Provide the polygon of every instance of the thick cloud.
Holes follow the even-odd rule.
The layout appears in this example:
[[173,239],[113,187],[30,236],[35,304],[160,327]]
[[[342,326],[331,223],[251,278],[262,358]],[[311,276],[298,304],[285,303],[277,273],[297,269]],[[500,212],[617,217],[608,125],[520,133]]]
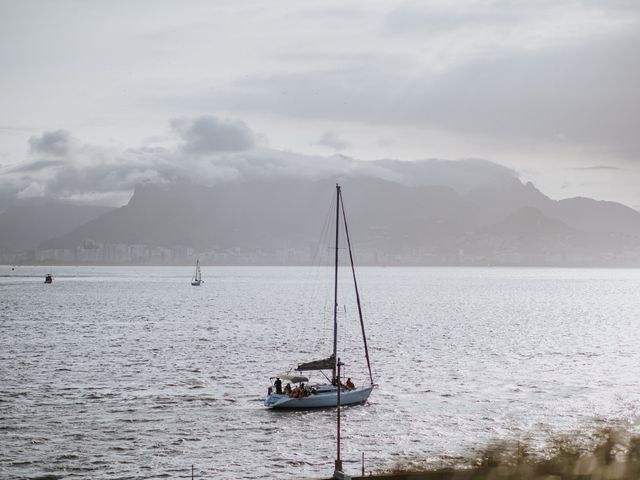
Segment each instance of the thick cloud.
[[64,156],[68,155],[72,147],[72,138],[70,132],[63,130],[58,130],[54,131],[48,131],[39,136],[33,136],[29,138],[30,153],[38,155],[64,157]]
[[350,147],[351,143],[341,137],[335,133],[331,131],[327,131],[318,139],[317,144],[329,147],[338,151],[346,149]]
[[[168,182],[180,177],[169,152],[163,149],[134,149],[122,150],[97,146],[83,145],[77,142],[72,142],[67,145],[65,156],[61,156],[62,150],[56,150],[56,160],[39,159],[34,161],[30,160],[0,169],[0,198],[5,198],[5,204],[11,198],[43,197],[98,204],[115,205],[125,203],[136,184],[146,182]],[[36,158],[46,155],[41,148],[30,154]]]
[[441,185],[448,186],[461,193],[465,193],[476,188],[491,186],[499,186],[508,187],[519,181],[518,173],[511,169],[483,159],[463,159],[456,161],[452,161],[436,159],[423,160],[425,161],[414,162],[387,160],[382,160],[375,163],[395,173],[395,180],[408,185]]
[[604,148],[610,157],[622,157],[640,160],[640,139],[637,134],[640,102],[636,87],[640,82],[640,57],[632,53],[640,50],[640,34],[614,40],[603,38],[590,42],[588,51],[582,47],[569,48],[559,51],[534,51],[525,56],[515,53],[491,61],[473,62],[433,78],[428,90],[416,83],[407,92],[407,99],[420,108],[406,109],[412,122],[441,126],[448,129],[508,138],[596,145]]
[[[259,148],[256,135],[243,124],[225,117],[249,120],[283,150],[322,153],[318,140],[323,131],[340,132],[340,138],[324,137],[325,146],[340,152],[342,136],[352,142],[347,152],[363,158],[484,157],[508,162],[548,191],[554,183],[571,183],[573,193],[637,202],[637,187],[629,180],[640,168],[639,104],[640,64],[640,3],[632,0],[575,0],[569,1],[475,0],[376,2],[326,0],[321,6],[286,0],[271,8],[249,8],[240,2],[171,2],[157,9],[151,0],[134,1],[126,17],[111,3],[92,4],[63,0],[53,3],[14,2],[5,10],[0,58],[3,66],[0,82],[0,163],[16,165],[17,170],[1,169],[0,184],[34,195],[92,195],[89,180],[108,196],[117,183],[123,188],[140,178],[155,181],[194,176],[207,180],[244,176],[251,165],[259,172],[293,172],[298,168],[281,153]],[[222,112],[219,117],[182,118],[172,124],[182,143],[171,146],[163,140],[164,151],[111,149],[78,145],[66,131],[48,132],[32,137],[29,164],[19,164],[27,139],[45,125],[65,125],[75,134],[102,144],[129,144],[157,133],[168,112],[189,117],[205,111]],[[300,156],[300,163],[311,172],[324,171],[334,160]],[[587,171],[569,170],[586,164],[628,168],[628,176],[611,170]],[[626,198],[619,196],[624,180],[629,185]],[[398,175],[394,169],[380,169],[380,175]],[[27,189],[30,179],[43,187]],[[66,53],[52,58],[51,49]],[[259,160],[270,156],[269,168]],[[61,161],[60,166],[39,161]]]
[[[487,161],[469,160],[458,162],[431,160],[419,162],[404,162],[387,160],[374,162],[359,161],[342,155],[324,156],[307,155],[258,147],[245,144],[242,150],[228,151],[205,148],[194,138],[194,132],[241,132],[252,138],[251,130],[241,122],[221,122],[212,117],[198,117],[170,121],[173,127],[185,132],[180,142],[171,147],[146,147],[121,150],[72,142],[67,143],[66,156],[50,160],[31,160],[0,170],[0,198],[45,197],[101,204],[120,205],[126,202],[135,186],[142,183],[190,182],[210,186],[220,182],[239,180],[288,178],[318,179],[354,175],[367,175],[412,185],[441,184],[464,191],[487,183],[517,181],[517,175],[511,170]],[[40,139],[49,138],[47,134],[43,134]],[[63,137],[71,138],[67,131]]]
[[640,97],[637,93],[640,77],[640,35],[630,34],[615,37],[601,36],[560,49],[506,50],[493,58],[470,60],[443,70],[419,69],[404,56],[374,55],[351,56],[343,60],[337,55],[332,66],[320,69],[245,78],[223,94],[208,100],[228,108],[234,105],[249,111],[269,111],[285,116],[361,123],[421,126],[461,134],[483,135],[496,141],[519,145],[526,142],[591,145],[606,153],[612,159],[640,159],[640,142],[638,116]]
[[0,169],[0,198],[21,198],[38,196],[103,204],[121,204],[126,201],[134,187],[141,183],[162,183],[183,181],[209,185],[222,181],[254,177],[296,175],[300,173],[297,164],[305,157],[294,155],[295,159],[281,152],[255,149],[254,133],[241,121],[222,121],[210,116],[170,120],[171,127],[179,133],[180,141],[173,146],[120,149],[83,144],[71,140],[71,133],[63,131],[49,132],[30,138],[31,157],[23,162]]
[[33,173],[37,172],[51,168],[58,167],[64,165],[64,161],[60,160],[37,160],[37,161],[21,163],[16,166],[12,166],[7,169],[7,173]]
[[578,167],[573,167],[573,170],[586,171],[615,171],[622,170],[621,168],[617,167],[602,165],[596,165],[592,166]]
[[178,132],[184,141],[183,148],[185,152],[195,154],[204,154],[222,152],[234,152],[247,150],[255,146],[255,135],[242,121],[221,120],[212,116],[202,116],[194,119],[176,119],[171,122],[172,127]]
[[[156,104],[178,105],[186,110],[203,105],[253,115],[273,115],[294,122],[333,121],[374,128],[389,125],[400,129],[405,126],[436,130],[461,138],[476,136],[489,140],[496,151],[513,152],[525,145],[586,148],[613,163],[640,157],[637,113],[640,109],[640,97],[636,92],[640,79],[640,37],[637,33],[640,15],[637,2],[620,1],[603,3],[589,0],[561,3],[548,0],[533,3],[492,0],[480,4],[461,0],[443,3],[404,2],[385,8],[372,8],[361,16],[319,15],[318,22],[334,22],[337,32],[330,38],[316,38],[317,30],[302,32],[303,26],[288,30],[286,38],[299,38],[306,41],[281,43],[292,46],[275,51],[260,43],[258,51],[267,51],[261,62],[221,81],[204,82],[187,92],[178,89],[174,95],[163,90],[148,92]],[[210,144],[194,140],[194,152]],[[338,145],[329,138],[318,143],[334,148]],[[479,153],[470,148],[465,154],[489,154],[486,149]]]

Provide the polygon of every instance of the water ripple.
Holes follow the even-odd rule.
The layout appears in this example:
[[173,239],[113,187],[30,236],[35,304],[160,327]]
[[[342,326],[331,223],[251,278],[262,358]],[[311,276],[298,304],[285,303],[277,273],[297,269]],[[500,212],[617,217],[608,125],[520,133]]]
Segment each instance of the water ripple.
[[[188,285],[191,271],[178,268],[130,268],[56,267],[63,280],[47,286],[33,279],[41,275],[37,267],[23,267],[26,273],[4,276],[0,266],[0,433],[0,477],[33,479],[84,478],[107,479],[190,478],[192,464],[197,478],[293,478],[330,475],[334,454],[335,412],[273,412],[262,407],[268,377],[320,352],[330,351],[331,317],[311,300],[324,285],[308,275],[308,268],[212,268],[205,272],[210,280],[199,290]],[[343,409],[343,456],[348,467],[358,472],[360,453],[365,452],[367,471],[406,459],[452,459],[500,437],[544,439],[554,432],[621,419],[636,423],[640,413],[640,379],[635,373],[640,362],[640,330],[637,324],[639,270],[365,268],[360,273],[374,375],[380,385],[366,405]],[[346,372],[361,384],[366,378],[354,309],[346,296],[340,338],[354,338],[339,353],[349,359]]]

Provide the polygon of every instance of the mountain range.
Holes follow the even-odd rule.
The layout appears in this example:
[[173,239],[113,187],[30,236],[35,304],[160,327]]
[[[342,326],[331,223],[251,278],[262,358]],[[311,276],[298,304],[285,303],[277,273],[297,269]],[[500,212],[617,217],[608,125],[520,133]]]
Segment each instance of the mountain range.
[[[351,232],[363,263],[379,264],[562,265],[640,265],[640,213],[619,203],[594,200],[580,197],[553,201],[529,183],[522,183],[512,171],[481,161],[455,165],[454,171],[441,164],[435,164],[440,174],[434,174],[434,163],[380,161],[382,175],[346,174],[327,179],[267,178],[226,182],[208,186],[179,183],[138,185],[127,205],[117,208],[56,206],[56,213],[46,206],[18,215],[15,206],[0,214],[0,231],[14,230],[12,235],[0,234],[0,247],[15,250],[17,246],[32,247],[39,237],[38,250],[74,250],[87,248],[88,241],[94,250],[106,245],[135,245],[168,250],[180,247],[186,257],[198,256],[213,263],[307,263],[324,221],[328,221],[336,180],[341,183]],[[16,229],[14,225],[27,223],[29,217],[40,227]],[[136,257],[139,262],[158,263],[158,259],[149,255]],[[171,263],[189,259],[170,258],[169,252],[161,258]],[[55,220],[74,216],[76,224]]]
[[26,200],[10,206],[0,214],[0,249],[11,251],[23,251],[31,249],[48,240],[54,239],[71,231],[91,220],[97,218],[115,208],[111,207],[86,205],[79,205],[68,203],[37,200]]

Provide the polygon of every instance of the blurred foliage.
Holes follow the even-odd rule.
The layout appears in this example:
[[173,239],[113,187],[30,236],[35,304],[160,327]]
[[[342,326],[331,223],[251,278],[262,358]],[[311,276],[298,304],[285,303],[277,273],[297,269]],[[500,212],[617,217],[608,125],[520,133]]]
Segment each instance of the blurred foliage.
[[446,480],[636,480],[640,479],[640,435],[634,434],[625,429],[606,427],[588,434],[575,434],[558,436],[552,439],[543,453],[535,453],[528,442],[497,442],[463,460],[458,460],[455,465],[446,468],[430,469],[418,467],[415,459],[397,465],[384,473],[381,478],[404,480],[402,479]]

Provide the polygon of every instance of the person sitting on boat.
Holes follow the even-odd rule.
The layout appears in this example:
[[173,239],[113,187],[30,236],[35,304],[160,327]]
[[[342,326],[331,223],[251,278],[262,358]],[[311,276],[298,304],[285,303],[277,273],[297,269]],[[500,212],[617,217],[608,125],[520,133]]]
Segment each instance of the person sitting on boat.
[[355,386],[350,377],[347,380],[346,385],[347,389],[351,390],[355,388]]
[[276,394],[282,394],[282,381],[277,377],[274,383]]
[[284,388],[284,394],[291,395],[292,390],[291,385],[290,383],[287,383]]

